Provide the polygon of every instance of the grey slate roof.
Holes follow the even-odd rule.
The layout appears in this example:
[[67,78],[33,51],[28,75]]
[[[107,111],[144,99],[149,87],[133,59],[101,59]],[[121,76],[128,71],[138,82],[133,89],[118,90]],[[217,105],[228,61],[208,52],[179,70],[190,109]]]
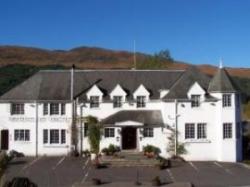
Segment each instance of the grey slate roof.
[[236,92],[236,88],[233,84],[233,82],[227,72],[226,69],[222,68],[220,68],[210,82],[208,90],[210,92]]
[[190,67],[176,82],[170,89],[169,93],[162,99],[187,99],[187,93],[191,86],[196,82],[197,82],[206,92],[208,87],[210,79],[209,77],[202,73],[196,68],[194,67]]
[[[129,99],[131,99],[134,91],[138,88],[140,84],[143,84],[150,93],[150,99],[158,99],[160,95],[159,90],[162,89],[169,89],[174,83],[185,71],[170,71],[162,70],[164,71],[154,70],[149,71],[125,70],[75,70],[74,77],[74,96],[79,96],[80,99],[85,100],[86,98],[86,92],[95,84],[101,89],[104,94],[104,100],[109,100],[109,93],[114,89],[117,84],[120,84],[127,93]],[[0,100],[70,100],[70,70],[57,71],[56,70],[52,71],[40,71],[28,79],[0,97]]]
[[[150,99],[160,99],[160,90],[169,90],[169,92],[163,99],[167,100],[176,99],[187,99],[187,93],[190,87],[197,81],[202,86],[205,91],[235,91],[230,79],[225,70],[219,70],[209,85],[210,78],[197,70],[196,68],[190,68],[186,71],[164,70],[75,70],[74,77],[74,97],[77,97],[81,100],[86,101],[86,94],[89,89],[96,84],[104,94],[103,100],[110,100],[109,95],[118,83],[126,91],[128,100],[132,100],[133,93],[142,83],[150,93]],[[32,100],[45,101],[70,101],[70,82],[71,75],[70,70],[43,70],[35,74],[25,81],[4,94],[0,98],[0,102],[9,101],[15,101],[19,100],[26,101]],[[212,98],[210,95],[207,95],[208,100]]]
[[112,115],[101,121],[102,124],[114,124],[118,122],[129,121],[133,121],[142,123],[146,126],[156,126],[163,125],[163,120],[162,115],[160,110],[123,110],[125,111],[120,111]]

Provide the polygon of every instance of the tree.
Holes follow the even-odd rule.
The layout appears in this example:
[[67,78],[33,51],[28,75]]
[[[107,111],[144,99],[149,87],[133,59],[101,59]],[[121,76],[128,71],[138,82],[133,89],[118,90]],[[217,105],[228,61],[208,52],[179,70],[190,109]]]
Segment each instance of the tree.
[[97,119],[98,118],[96,118],[92,116],[88,116],[86,119],[86,120],[88,123],[89,130],[88,135],[88,137],[90,145],[91,150],[89,150],[93,153],[98,154],[100,148],[99,148],[101,137],[100,125]]
[[168,138],[169,141],[168,144],[167,150],[169,154],[171,157],[176,156],[179,156],[187,153],[187,150],[185,148],[185,144],[183,143],[178,143],[177,146],[177,151],[175,156],[175,140],[176,134],[176,132],[178,137],[178,132],[174,129],[172,128],[168,129],[172,132],[171,133],[169,137]]
[[155,54],[155,57],[159,58],[159,60],[164,61],[173,61],[173,58],[172,58],[169,50],[167,48],[166,50],[162,50],[159,52]]

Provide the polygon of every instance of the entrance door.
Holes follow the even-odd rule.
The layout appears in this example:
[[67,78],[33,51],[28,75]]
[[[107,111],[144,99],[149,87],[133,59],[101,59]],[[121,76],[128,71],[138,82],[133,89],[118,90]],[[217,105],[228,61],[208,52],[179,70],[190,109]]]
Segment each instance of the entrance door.
[[124,127],[122,130],[122,149],[136,149],[136,128],[132,127]]
[[2,130],[1,133],[1,150],[8,150],[9,148],[9,134],[8,130]]

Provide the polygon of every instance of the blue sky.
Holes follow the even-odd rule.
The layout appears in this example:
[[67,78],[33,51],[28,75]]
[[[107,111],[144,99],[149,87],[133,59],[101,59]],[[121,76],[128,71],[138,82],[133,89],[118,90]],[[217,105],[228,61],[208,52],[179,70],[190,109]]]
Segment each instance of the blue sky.
[[94,46],[122,50],[133,50],[133,41],[136,40],[136,47],[137,51],[149,53],[154,53],[163,49],[169,49],[175,59],[196,64],[210,64],[219,65],[219,58],[223,58],[224,66],[245,67],[250,67],[250,0],[243,0],[239,1],[235,0],[7,0],[0,0],[0,45],[21,45],[38,47],[50,49],[68,49],[80,46]]

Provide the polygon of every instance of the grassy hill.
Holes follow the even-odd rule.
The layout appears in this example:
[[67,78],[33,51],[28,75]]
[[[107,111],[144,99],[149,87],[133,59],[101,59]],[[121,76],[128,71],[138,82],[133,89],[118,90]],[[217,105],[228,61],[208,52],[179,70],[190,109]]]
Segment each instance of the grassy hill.
[[[77,68],[86,69],[130,69],[134,67],[133,57],[133,53],[126,51],[117,51],[93,47],[80,47],[65,51],[66,50],[49,50],[34,48],[14,46],[0,46],[0,94],[2,94],[14,86],[41,69],[61,69],[70,68],[74,63]],[[170,58],[162,58],[156,55],[151,55],[140,53],[136,53],[137,67],[139,69],[185,69],[192,65],[187,63],[176,61]],[[250,68],[232,68],[228,67],[227,69],[235,82],[241,90],[244,95],[243,100],[245,104],[244,109],[246,118],[250,119]],[[196,65],[203,72],[211,76],[217,71],[217,67],[209,65]]]

